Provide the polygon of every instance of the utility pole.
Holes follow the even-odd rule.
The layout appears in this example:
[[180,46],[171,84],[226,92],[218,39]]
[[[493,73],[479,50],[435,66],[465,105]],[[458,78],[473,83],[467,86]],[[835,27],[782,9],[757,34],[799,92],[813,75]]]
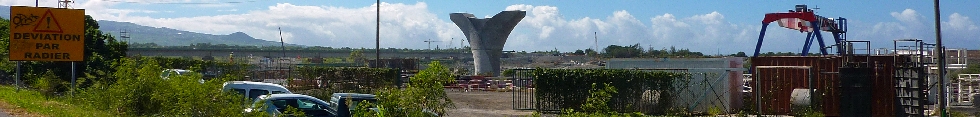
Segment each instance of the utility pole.
[[940,18],[939,0],[934,0],[934,12],[936,36],[936,44],[938,49],[939,69],[939,82],[943,85],[940,85],[940,100],[939,98],[940,104],[940,117],[947,117],[947,96],[946,85],[948,85],[946,82],[946,61],[945,48],[942,42]]
[[376,53],[375,66],[380,66],[380,4],[380,0],[376,0],[376,22]]

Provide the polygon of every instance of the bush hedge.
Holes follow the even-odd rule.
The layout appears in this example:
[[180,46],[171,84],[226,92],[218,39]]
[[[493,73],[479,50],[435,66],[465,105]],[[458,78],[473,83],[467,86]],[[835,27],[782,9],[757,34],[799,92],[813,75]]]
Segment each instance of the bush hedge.
[[621,113],[640,112],[647,114],[662,114],[668,109],[675,99],[673,98],[679,90],[672,85],[686,78],[690,78],[690,74],[684,73],[677,73],[654,71],[628,70],[616,69],[539,69],[533,71],[533,80],[535,87],[536,104],[539,111],[557,111],[561,109],[573,109],[577,111],[583,109],[581,106],[591,94],[585,92],[589,92],[594,84],[600,85],[594,87],[604,87],[608,85],[613,87],[617,93],[613,94],[608,104],[612,110],[616,110]]

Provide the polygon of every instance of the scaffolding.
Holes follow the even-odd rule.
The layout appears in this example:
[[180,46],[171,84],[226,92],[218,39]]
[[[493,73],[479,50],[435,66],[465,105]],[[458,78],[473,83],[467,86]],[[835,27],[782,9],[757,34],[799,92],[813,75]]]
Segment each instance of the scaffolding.
[[932,81],[927,78],[931,76],[927,70],[928,66],[934,66],[933,58],[928,50],[930,45],[918,39],[901,39],[897,40],[894,40],[894,50],[895,59],[905,59],[903,60],[896,60],[896,66],[894,78],[896,85],[896,103],[899,107],[896,108],[896,112],[897,116],[926,116],[926,105],[933,104],[928,102],[935,102],[933,98],[927,98],[930,96],[935,96],[935,94],[925,95],[929,92],[937,92],[935,87],[937,83],[928,83],[934,85],[927,85],[927,82]]
[[973,100],[972,99],[973,95],[980,94],[980,74],[958,74],[958,78],[955,80],[951,80],[950,91],[951,100],[950,104],[952,105],[969,106],[973,104]]

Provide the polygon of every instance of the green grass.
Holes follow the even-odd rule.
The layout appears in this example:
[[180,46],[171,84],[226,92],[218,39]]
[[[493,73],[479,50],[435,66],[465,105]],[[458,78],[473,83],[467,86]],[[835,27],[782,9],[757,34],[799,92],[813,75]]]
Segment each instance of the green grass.
[[55,97],[47,98],[37,91],[33,90],[27,90],[22,88],[19,92],[13,86],[0,86],[0,96],[0,100],[11,105],[24,109],[28,112],[44,116],[59,117],[73,116],[74,117],[110,117],[119,116],[113,114],[109,111],[99,110],[95,110],[91,108],[87,108],[82,104],[73,104],[69,101],[67,101],[69,97]]

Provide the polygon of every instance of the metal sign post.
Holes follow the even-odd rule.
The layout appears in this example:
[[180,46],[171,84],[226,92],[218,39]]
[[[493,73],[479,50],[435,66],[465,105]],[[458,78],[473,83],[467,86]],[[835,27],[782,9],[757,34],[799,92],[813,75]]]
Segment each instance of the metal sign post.
[[19,91],[20,87],[20,80],[19,80],[22,76],[20,68],[21,68],[21,61],[17,61],[16,63],[16,67],[15,82],[16,91]]
[[75,88],[76,76],[76,65],[75,63],[77,62],[71,62],[71,72],[72,70],[71,79],[71,89],[68,91],[70,91],[70,95],[73,96]]

